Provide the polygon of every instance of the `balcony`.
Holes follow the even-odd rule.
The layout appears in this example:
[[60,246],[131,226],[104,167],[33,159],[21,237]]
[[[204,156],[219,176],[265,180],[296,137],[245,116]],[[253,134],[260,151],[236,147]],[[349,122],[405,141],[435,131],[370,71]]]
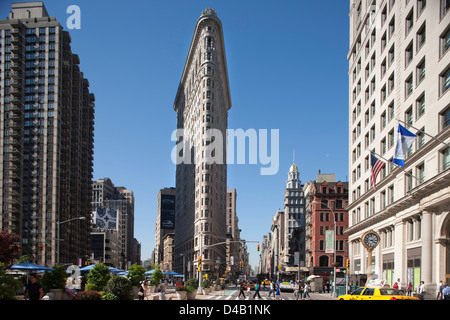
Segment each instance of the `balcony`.
[[10,79],[10,84],[12,87],[19,88],[23,87],[23,86],[22,82],[18,80],[12,79],[11,81]]

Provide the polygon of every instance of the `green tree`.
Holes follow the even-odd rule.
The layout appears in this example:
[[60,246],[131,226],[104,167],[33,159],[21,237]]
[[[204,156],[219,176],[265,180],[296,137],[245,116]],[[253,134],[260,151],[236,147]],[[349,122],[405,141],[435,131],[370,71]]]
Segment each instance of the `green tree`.
[[4,270],[4,264],[0,262],[0,300],[12,300],[16,299],[14,297],[16,293],[16,290],[20,289],[21,285],[20,281],[15,279],[12,275],[6,274]]
[[61,289],[65,290],[66,278],[67,278],[66,269],[62,266],[55,266],[51,271],[45,272],[42,278],[42,285],[44,293],[48,293],[51,289]]
[[102,291],[105,286],[110,279],[111,277],[109,269],[109,267],[101,263],[97,263],[90,271],[87,276],[87,290],[91,290]]
[[108,300],[132,300],[133,298],[131,290],[132,290],[132,286],[130,280],[124,277],[118,276],[113,276],[107,283],[104,289],[104,297],[107,297]]
[[3,262],[8,265],[12,263],[15,258],[19,255],[19,250],[17,250],[21,247],[16,243],[19,241],[19,237],[6,231],[0,229],[0,262]]
[[152,273],[151,278],[151,285],[155,285],[153,286],[159,285],[161,280],[162,280],[164,276],[162,271],[158,268]]
[[136,264],[132,264],[128,270],[128,278],[131,282],[131,285],[134,286],[139,286],[140,282],[144,280],[145,280],[145,273],[146,271],[144,267],[140,265]]

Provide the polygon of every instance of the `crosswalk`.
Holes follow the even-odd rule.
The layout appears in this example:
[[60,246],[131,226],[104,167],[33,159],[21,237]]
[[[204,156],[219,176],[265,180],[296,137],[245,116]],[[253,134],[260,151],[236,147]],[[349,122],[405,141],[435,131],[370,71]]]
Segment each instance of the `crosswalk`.
[[[261,300],[276,300],[274,296],[268,297],[268,292],[261,293],[260,291],[261,298],[257,297],[253,298],[254,292],[255,291],[251,291],[250,296],[246,294],[246,295],[245,299],[244,299],[241,294],[241,297],[239,297],[239,290],[226,290],[224,293],[222,292],[211,294],[204,298],[203,300],[248,300],[254,301]],[[295,297],[291,294],[284,294],[286,295],[282,295],[282,300],[295,300]]]

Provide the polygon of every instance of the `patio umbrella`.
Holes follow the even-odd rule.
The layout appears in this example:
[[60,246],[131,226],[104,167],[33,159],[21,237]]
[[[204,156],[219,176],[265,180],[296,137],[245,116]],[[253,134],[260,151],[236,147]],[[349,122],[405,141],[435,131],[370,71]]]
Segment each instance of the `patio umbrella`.
[[33,271],[47,270],[51,270],[50,268],[43,266],[42,266],[28,262],[24,262],[26,263],[17,264],[10,267],[10,269],[15,270]]
[[89,271],[94,268],[94,266],[97,264],[91,264],[93,265],[89,265],[85,267],[81,268],[80,267],[80,271]]
[[152,274],[155,270],[156,269],[151,269],[153,270],[147,271],[146,270],[145,274]]
[[166,275],[180,276],[184,276],[182,274],[174,272],[175,271],[169,271],[164,273]]
[[118,274],[126,271],[122,270],[112,267],[109,268],[109,269],[111,273]]

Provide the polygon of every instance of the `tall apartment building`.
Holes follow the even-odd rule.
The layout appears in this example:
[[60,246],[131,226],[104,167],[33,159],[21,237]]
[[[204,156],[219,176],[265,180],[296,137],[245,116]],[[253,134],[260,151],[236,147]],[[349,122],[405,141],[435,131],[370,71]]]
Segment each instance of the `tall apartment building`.
[[[183,255],[197,271],[199,257],[202,257],[202,273],[212,276],[216,259],[226,261],[226,250],[224,245],[210,246],[226,240],[226,202],[227,180],[226,153],[226,135],[228,111],[231,107],[231,102],[222,25],[214,10],[206,9],[198,19],[173,107],[177,114],[177,146],[184,145],[177,153],[185,161],[176,164],[176,219],[174,268],[180,272],[183,264]],[[222,264],[218,270],[222,275],[225,269]]]
[[0,21],[0,97],[0,145],[0,203],[0,228],[19,235],[22,248],[21,253],[32,257],[34,263],[51,266],[57,263],[78,263],[80,259],[85,259],[89,253],[90,211],[91,184],[93,167],[94,108],[94,95],[89,92],[89,83],[80,70],[78,56],[72,52],[70,35],[54,17],[49,16],[42,2],[13,3],[8,19]]
[[160,264],[165,261],[164,256],[165,256],[164,247],[164,239],[167,234],[173,234],[175,231],[175,200],[176,188],[162,188],[158,193],[157,198],[158,200],[157,217],[155,225],[155,263]]
[[[345,268],[345,262],[348,257],[348,235],[344,232],[348,227],[348,182],[335,181],[335,174],[320,174],[320,170],[315,181],[309,181],[305,183],[304,188],[306,203],[306,227],[305,231],[306,235],[306,266],[311,274],[319,275],[323,276],[324,280],[331,283],[333,281],[330,276],[333,269],[333,264],[337,262],[338,269]],[[326,231],[335,229],[335,236],[334,249],[336,253],[332,252],[327,252],[326,241]],[[341,273],[336,276],[343,278],[345,274]]]
[[115,187],[112,181],[108,178],[104,178],[92,182],[92,209],[94,213],[99,209],[110,209],[116,212],[117,233],[120,253],[120,268],[125,268],[135,263],[139,260],[134,253],[136,250],[132,248],[135,246],[134,241],[134,192],[123,187]]
[[[410,281],[416,289],[420,280],[424,281],[430,294],[434,294],[437,283],[441,280],[450,281],[450,214],[450,159],[449,154],[450,132],[450,24],[450,1],[401,0],[350,0],[350,44],[348,56],[349,66],[349,185],[350,204],[348,209],[350,217],[348,232],[349,240],[349,253],[352,274],[361,276],[371,273],[392,283],[397,280],[404,289]],[[418,136],[408,152],[404,168],[392,165],[398,126],[399,122]],[[374,151],[386,164],[376,181],[376,190],[370,184],[370,150]],[[375,231],[380,237],[379,243],[373,251],[366,250],[360,238],[369,230]],[[367,265],[369,251],[372,256],[372,266]]]

